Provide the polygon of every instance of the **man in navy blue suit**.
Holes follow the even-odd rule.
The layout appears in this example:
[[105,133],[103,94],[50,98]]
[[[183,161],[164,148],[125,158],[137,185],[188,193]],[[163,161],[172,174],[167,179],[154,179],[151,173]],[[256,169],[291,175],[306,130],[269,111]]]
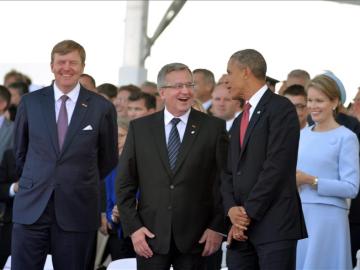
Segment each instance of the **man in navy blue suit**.
[[92,269],[91,261],[96,231],[99,227],[100,213],[99,179],[103,178],[117,165],[117,136],[116,111],[112,104],[104,98],[86,89],[79,84],[79,77],[83,72],[85,64],[85,49],[73,40],[64,40],[54,46],[51,55],[51,69],[55,77],[52,85],[31,93],[23,97],[19,106],[15,122],[15,151],[17,171],[19,177],[19,189],[15,196],[13,214],[12,269],[19,270],[43,269],[47,253],[52,252],[54,269],[70,269],[79,270]]

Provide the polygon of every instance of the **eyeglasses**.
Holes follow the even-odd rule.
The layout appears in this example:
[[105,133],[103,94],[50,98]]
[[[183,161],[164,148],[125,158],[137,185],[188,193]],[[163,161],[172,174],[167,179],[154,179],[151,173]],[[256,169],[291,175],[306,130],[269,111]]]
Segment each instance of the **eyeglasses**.
[[167,85],[160,87],[162,88],[166,88],[175,89],[180,90],[178,89],[183,89],[184,87],[188,89],[191,88],[192,90],[195,86],[195,84],[193,83],[176,83],[178,84],[171,85]]

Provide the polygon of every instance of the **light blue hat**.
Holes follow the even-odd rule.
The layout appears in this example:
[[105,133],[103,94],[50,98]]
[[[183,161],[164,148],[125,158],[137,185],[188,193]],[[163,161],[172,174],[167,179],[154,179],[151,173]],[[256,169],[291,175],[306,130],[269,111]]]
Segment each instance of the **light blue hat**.
[[346,100],[346,91],[344,86],[340,79],[332,72],[328,70],[325,70],[322,74],[334,80],[336,83],[340,92],[340,100],[342,104],[344,104]]

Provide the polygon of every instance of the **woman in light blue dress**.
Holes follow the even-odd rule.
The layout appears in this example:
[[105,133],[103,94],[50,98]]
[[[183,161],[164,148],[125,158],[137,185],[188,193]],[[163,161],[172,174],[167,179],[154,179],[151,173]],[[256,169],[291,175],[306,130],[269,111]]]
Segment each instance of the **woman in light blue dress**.
[[297,252],[297,269],[316,270],[335,270],[352,269],[349,227],[347,213],[348,209],[347,198],[354,198],[357,194],[359,186],[359,145],[356,135],[351,131],[334,121],[340,98],[340,93],[335,81],[325,75],[319,75],[310,81],[307,87],[308,99],[307,105],[315,125],[302,129],[300,137],[297,171],[297,180],[309,238],[298,241]]

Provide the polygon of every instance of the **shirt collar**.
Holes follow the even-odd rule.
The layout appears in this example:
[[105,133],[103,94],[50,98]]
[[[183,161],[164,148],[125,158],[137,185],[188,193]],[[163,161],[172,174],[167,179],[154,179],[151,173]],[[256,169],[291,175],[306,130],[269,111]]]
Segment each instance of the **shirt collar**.
[[168,125],[173,118],[178,118],[186,125],[188,120],[191,109],[190,109],[184,114],[178,117],[177,117],[173,115],[168,111],[166,107],[164,109],[164,121],[165,125]]
[[[69,92],[66,94],[71,101],[76,102],[77,98],[78,98],[80,90],[80,86],[79,81],[74,88]],[[53,84],[54,92],[55,101],[58,101],[64,94],[57,86],[55,81]]]
[[256,108],[257,105],[264,94],[268,88],[266,84],[258,90],[248,101],[250,103],[251,107],[252,108]]

